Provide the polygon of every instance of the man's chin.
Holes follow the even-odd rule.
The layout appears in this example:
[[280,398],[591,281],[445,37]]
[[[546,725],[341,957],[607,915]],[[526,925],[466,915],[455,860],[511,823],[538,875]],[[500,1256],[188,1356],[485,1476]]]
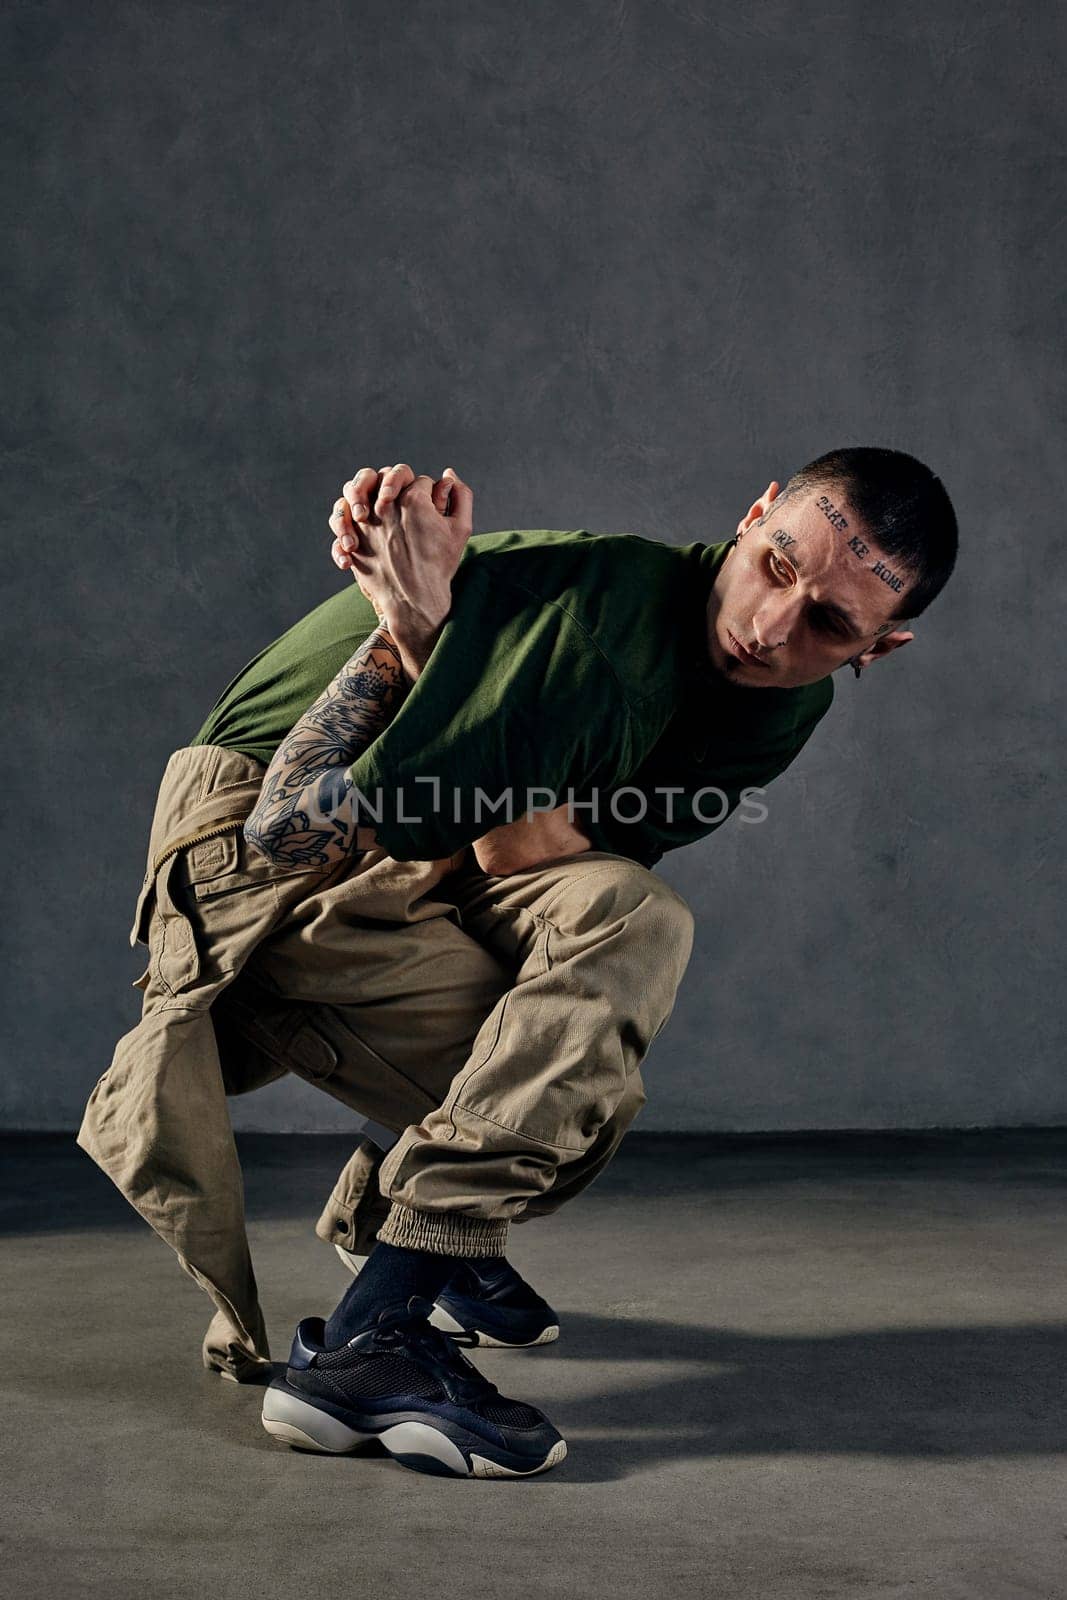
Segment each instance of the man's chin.
[[773,686],[774,679],[772,671],[767,666],[759,666],[742,661],[715,636],[714,649],[709,651],[709,661],[718,674],[732,685],[755,688]]
[[718,659],[712,659],[712,664],[727,681],[738,686],[756,688],[768,686],[768,679],[773,684],[773,675],[769,668],[744,662],[720,645],[716,655]]
[[729,658],[728,667],[724,674],[728,681],[737,686],[755,689],[776,686],[770,674],[758,668],[752,668],[734,658]]

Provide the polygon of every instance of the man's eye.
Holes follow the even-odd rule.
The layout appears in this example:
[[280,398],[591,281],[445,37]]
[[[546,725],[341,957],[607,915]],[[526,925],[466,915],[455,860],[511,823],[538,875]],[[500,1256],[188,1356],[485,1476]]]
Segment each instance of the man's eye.
[[776,576],[783,577],[788,576],[788,570],[786,566],[774,552],[771,552],[770,558],[772,569]]
[[845,629],[839,618],[830,613],[822,612],[815,612],[814,617],[816,626],[823,630],[839,636],[843,636]]

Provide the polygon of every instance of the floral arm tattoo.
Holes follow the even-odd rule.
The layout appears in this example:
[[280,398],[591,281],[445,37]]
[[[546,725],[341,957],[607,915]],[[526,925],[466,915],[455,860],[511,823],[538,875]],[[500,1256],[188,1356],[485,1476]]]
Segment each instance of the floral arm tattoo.
[[346,770],[390,722],[411,687],[393,637],[383,624],[361,645],[322,694],[294,726],[273,757],[264,778],[259,800],[244,825],[244,836],[256,850],[277,865],[294,869],[333,865],[355,850],[357,838],[357,794]]

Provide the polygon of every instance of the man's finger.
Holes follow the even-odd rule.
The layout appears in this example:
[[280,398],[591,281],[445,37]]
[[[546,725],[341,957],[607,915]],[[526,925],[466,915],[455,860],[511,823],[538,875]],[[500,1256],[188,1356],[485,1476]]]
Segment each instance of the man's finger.
[[364,520],[368,513],[368,508],[374,504],[380,474],[367,466],[358,470],[354,477],[343,486],[342,494],[351,508],[352,517],[356,520]]
[[400,463],[386,469],[379,484],[376,508],[395,499],[402,489],[415,480],[415,473],[408,463]]
[[452,497],[451,508],[448,514],[450,518],[458,521],[461,525],[466,523],[473,524],[473,489],[459,478],[452,468],[448,466],[443,475],[443,481],[449,481],[452,487]]
[[341,546],[346,552],[351,553],[359,548],[359,536],[357,528],[352,521],[349,503],[342,497],[335,504],[328,523]]
[[397,505],[406,505],[415,500],[429,500],[432,504],[435,485],[433,480],[429,475],[420,474],[398,492],[396,499]]
[[434,507],[440,515],[447,515],[450,495],[452,488],[452,478],[444,477],[435,482],[432,491],[432,499]]
[[380,477],[388,468],[376,469],[364,467],[342,486],[342,494],[349,506],[353,521],[370,521],[378,492]]

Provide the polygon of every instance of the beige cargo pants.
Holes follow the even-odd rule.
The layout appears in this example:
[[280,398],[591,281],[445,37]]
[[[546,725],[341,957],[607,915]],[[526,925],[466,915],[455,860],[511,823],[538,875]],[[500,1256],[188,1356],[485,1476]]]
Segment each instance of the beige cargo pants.
[[242,1194],[225,1099],[293,1071],[400,1137],[386,1155],[361,1140],[316,1225],[320,1236],[360,1252],[379,1238],[396,1245],[464,1256],[504,1253],[510,1222],[554,1211],[602,1171],[646,1097],[638,1066],[672,1009],[692,948],[693,918],[682,896],[649,869],[620,856],[594,851],[497,878],[482,874],[470,849],[438,862],[398,862],[377,848],[330,869],[282,871],[251,851],[234,819],[247,814],[265,769],[251,758],[212,745],[175,751],[160,786],[145,881],[133,934],[149,944],[141,1023],[124,1038],[89,1101],[79,1140],[172,1246],[218,1307],[204,1347],[204,1362],[242,1378],[269,1357],[244,1231]]

